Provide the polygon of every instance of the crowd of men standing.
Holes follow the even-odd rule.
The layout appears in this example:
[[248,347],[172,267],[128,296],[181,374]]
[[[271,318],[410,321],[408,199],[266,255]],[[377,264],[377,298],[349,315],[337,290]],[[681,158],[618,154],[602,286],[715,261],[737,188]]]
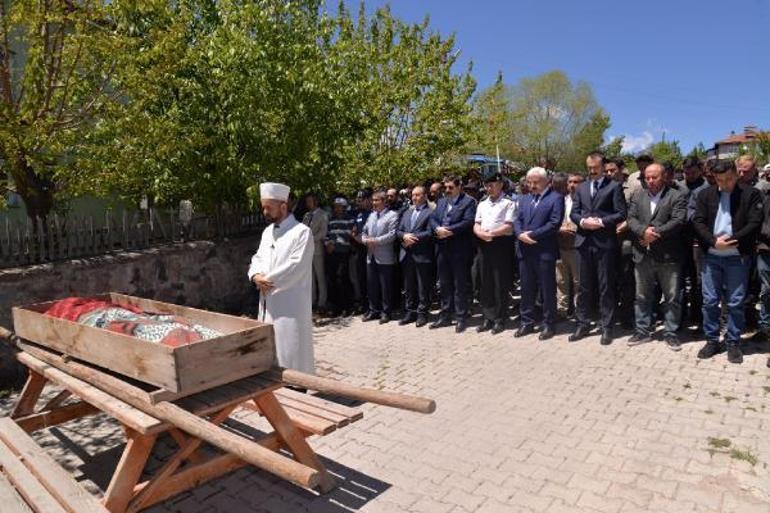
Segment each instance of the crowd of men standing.
[[[476,331],[502,333],[510,322],[512,292],[517,281],[520,289],[516,338],[537,332],[540,341],[552,338],[558,321],[574,318],[575,328],[569,339],[572,343],[588,336],[594,323],[600,330],[602,346],[613,343],[617,323],[634,331],[627,342],[630,347],[653,341],[657,323],[662,323],[661,340],[673,351],[681,350],[681,332],[701,333],[706,342],[697,355],[706,359],[726,351],[729,362],[742,363],[741,333],[758,327],[756,339],[770,338],[770,198],[765,198],[770,182],[759,175],[755,161],[746,155],[735,161],[686,159],[681,170],[642,154],[636,161],[639,171],[629,174],[622,160],[609,160],[597,151],[586,157],[586,172],[561,173],[535,166],[517,185],[494,169],[488,169],[477,180],[463,181],[458,175],[404,189],[360,190],[353,203],[340,194],[333,197],[330,214],[321,208],[316,194],[305,196],[302,221],[311,228],[315,243],[313,266],[313,303],[320,313],[330,315],[363,314],[363,320],[387,323],[400,311],[399,324],[438,329],[453,325],[457,333],[465,332],[473,303],[478,301],[482,318]],[[438,298],[439,315],[430,318],[431,305]]]

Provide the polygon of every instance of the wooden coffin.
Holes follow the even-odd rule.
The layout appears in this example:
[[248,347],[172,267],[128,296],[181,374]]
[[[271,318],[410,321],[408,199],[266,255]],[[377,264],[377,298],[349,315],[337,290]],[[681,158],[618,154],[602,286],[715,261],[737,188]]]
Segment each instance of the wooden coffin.
[[248,319],[115,293],[110,293],[93,297],[135,306],[146,312],[177,315],[220,332],[222,336],[176,347],[160,344],[42,314],[55,302],[46,302],[12,308],[15,332],[19,337],[149,384],[158,386],[181,395],[186,395],[227,383],[267,370],[275,364],[274,332],[272,325]]

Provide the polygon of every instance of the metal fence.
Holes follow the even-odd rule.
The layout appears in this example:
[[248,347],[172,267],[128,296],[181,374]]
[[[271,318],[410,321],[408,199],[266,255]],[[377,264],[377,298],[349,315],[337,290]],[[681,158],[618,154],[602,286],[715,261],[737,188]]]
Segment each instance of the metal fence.
[[16,267],[106,254],[123,251],[144,249],[165,244],[193,240],[215,240],[258,233],[264,225],[261,215],[257,212],[223,210],[213,215],[185,215],[173,210],[164,211],[153,208],[115,214],[108,210],[101,219],[90,216],[61,216],[53,213],[44,220],[39,218],[21,221],[0,220],[0,268]]

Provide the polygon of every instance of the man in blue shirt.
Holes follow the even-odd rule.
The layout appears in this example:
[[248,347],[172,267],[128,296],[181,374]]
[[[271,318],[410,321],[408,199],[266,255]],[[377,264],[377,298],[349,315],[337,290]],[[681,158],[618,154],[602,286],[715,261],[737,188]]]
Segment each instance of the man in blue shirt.
[[[697,355],[703,359],[710,358],[726,349],[730,363],[741,363],[743,359],[740,337],[745,328],[744,304],[746,297],[750,264],[755,251],[756,240],[763,218],[763,207],[761,193],[753,187],[739,184],[735,163],[728,160],[716,162],[712,169],[717,184],[700,191],[696,198],[696,205],[692,223],[705,254],[702,277],[703,301],[703,328],[707,342]],[[727,329],[724,340],[720,343],[720,322],[723,302],[727,307]]]

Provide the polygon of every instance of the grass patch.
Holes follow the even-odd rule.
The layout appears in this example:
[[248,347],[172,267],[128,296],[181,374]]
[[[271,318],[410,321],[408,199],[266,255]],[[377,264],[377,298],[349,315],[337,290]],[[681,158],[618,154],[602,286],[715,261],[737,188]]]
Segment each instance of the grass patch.
[[737,400],[737,398],[732,396],[726,396],[723,398],[725,401],[725,402],[729,403],[732,401]]
[[693,386],[689,383],[685,383],[683,386],[683,388],[687,389],[691,389],[692,387]]
[[724,449],[729,448],[732,444],[731,440],[723,438],[719,438],[709,437],[708,439],[708,443],[711,448],[718,449]]
[[766,394],[770,394],[770,386],[762,386],[763,390],[765,393]]
[[756,375],[757,373],[758,372],[754,369],[753,369],[749,371],[749,374],[752,375]]
[[713,397],[719,397],[722,395],[719,392],[713,391],[709,394]]
[[677,402],[679,402],[683,401],[683,398],[678,396],[673,399]]
[[713,410],[709,409],[708,409],[704,411],[704,413],[709,414],[713,414],[714,412]]
[[734,448],[730,450],[729,454],[731,458],[736,460],[745,461],[751,465],[751,466],[755,466],[758,462],[758,458],[748,449],[744,450]]
[[750,411],[757,412],[757,409],[755,407],[751,406],[748,406],[743,409]]

